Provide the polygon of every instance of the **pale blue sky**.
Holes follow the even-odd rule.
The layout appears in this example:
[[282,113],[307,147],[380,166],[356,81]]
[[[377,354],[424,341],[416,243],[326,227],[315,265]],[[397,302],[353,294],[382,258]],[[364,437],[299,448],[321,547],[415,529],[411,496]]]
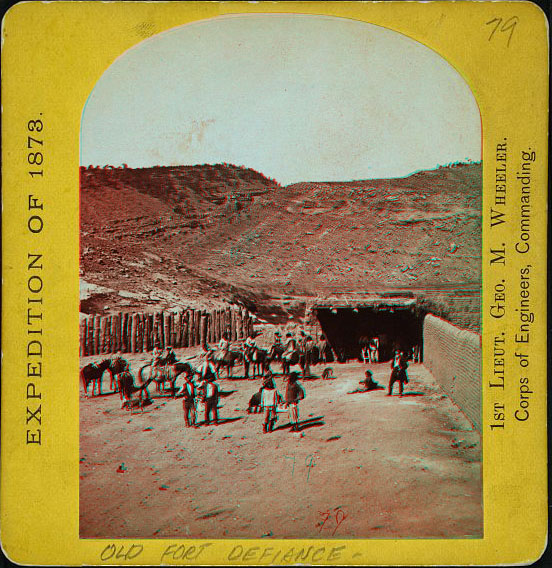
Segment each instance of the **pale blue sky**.
[[429,48],[389,29],[351,20],[317,16],[275,15],[225,16],[175,28],[147,39],[120,56],[104,73],[93,90],[83,112],[81,131],[81,164],[140,167],[156,165],[185,165],[226,162],[253,168],[283,183],[396,177],[455,161],[481,160],[481,128],[478,108],[468,85],[448,63]]

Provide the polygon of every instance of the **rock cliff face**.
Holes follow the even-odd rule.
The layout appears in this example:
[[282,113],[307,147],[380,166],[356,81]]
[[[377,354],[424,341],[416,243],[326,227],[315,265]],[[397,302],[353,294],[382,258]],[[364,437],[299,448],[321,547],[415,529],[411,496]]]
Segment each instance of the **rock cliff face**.
[[[278,314],[275,298],[324,295],[334,293],[411,290],[460,325],[474,329],[479,326],[479,290],[481,282],[481,164],[457,164],[400,178],[336,182],[304,182],[284,187],[253,170],[228,164],[135,169],[81,168],[81,277],[87,288],[89,298],[83,298],[82,311],[105,313],[113,309],[143,309],[198,304],[207,306],[238,299]],[[95,294],[95,286],[104,286],[104,290]]]

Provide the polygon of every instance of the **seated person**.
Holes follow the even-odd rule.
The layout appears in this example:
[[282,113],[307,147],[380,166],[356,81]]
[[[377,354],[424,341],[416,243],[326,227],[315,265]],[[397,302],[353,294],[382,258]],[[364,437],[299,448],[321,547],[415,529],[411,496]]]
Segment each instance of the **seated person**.
[[357,389],[347,394],[350,394],[370,391],[375,390],[383,390],[385,387],[376,382],[373,378],[373,374],[370,370],[366,370],[365,374],[365,378],[359,382],[360,388]]

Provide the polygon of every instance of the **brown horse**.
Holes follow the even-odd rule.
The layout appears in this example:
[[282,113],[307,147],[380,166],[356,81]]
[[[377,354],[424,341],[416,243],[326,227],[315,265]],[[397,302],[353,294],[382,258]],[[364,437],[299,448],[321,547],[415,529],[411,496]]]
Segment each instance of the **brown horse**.
[[243,355],[244,363],[244,374],[245,378],[249,378],[249,368],[252,363],[253,367],[253,379],[257,376],[262,376],[265,371],[269,369],[269,360],[268,353],[266,350],[255,347],[250,347],[244,346],[244,351]]
[[171,394],[174,398],[176,391],[175,384],[177,379],[182,373],[193,374],[194,370],[190,364],[185,362],[177,362],[171,365],[153,367],[150,362],[139,369],[138,378],[139,387],[144,389],[148,394],[147,387],[154,380],[156,384],[157,392],[165,389],[165,382],[170,383]]
[[221,367],[225,367],[227,370],[227,378],[231,378],[234,365],[241,363],[243,359],[243,352],[230,350],[220,354],[216,352],[213,359],[218,374],[220,375],[219,371]]
[[80,375],[85,393],[88,397],[88,388],[91,382],[92,384],[92,392],[91,396],[94,396],[94,391],[97,385],[98,395],[101,395],[102,374],[107,370],[109,370],[111,375],[110,386],[113,390],[117,391],[117,376],[127,368],[128,362],[124,359],[120,357],[105,359],[99,363],[94,362],[87,365],[80,370]]

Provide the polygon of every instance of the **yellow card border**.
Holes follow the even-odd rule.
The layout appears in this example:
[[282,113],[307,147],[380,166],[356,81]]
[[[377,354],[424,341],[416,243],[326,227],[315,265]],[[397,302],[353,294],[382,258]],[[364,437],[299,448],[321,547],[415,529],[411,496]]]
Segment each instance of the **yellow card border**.
[[[1,527],[3,548],[12,561],[28,564],[216,564],[259,564],[259,552],[244,562],[231,560],[232,540],[78,540],[79,401],[78,376],[79,249],[78,189],[80,119],[84,104],[102,73],[117,57],[142,40],[134,31],[141,22],[153,23],[156,33],[198,20],[239,13],[292,13],[328,15],[373,23],[404,34],[436,51],[461,73],[473,91],[481,112],[483,131],[483,384],[482,391],[484,503],[484,539],[385,539],[313,541],[239,540],[239,545],[284,550],[314,543],[325,550],[315,564],[497,564],[527,563],[540,557],[547,540],[546,331],[548,32],[546,16],[531,2],[259,2],[135,2],[31,2],[14,5],[4,17],[2,60],[3,253],[1,491]],[[35,274],[41,278],[44,355],[37,390],[29,393],[28,320],[29,298],[37,298]],[[514,176],[524,150],[536,152],[532,165],[529,252],[516,251],[515,244],[525,241],[520,226],[519,184]],[[29,121],[43,119],[48,173],[41,179],[29,177],[26,141]],[[520,271],[530,264],[531,306],[535,314],[528,345],[520,345],[514,340],[519,329]],[[487,386],[492,375],[494,339],[504,332],[507,339],[506,385],[498,391]],[[496,176],[497,146],[507,137],[510,164],[506,202],[497,201]],[[210,542],[197,560],[174,560],[162,556],[168,545],[183,543],[197,546]],[[527,420],[515,419],[515,411],[521,407],[520,378],[526,374],[532,387]],[[28,408],[34,409],[41,404],[41,444],[29,443]],[[490,38],[489,20],[518,21],[510,47],[505,33]],[[492,428],[498,403],[505,405],[505,428]],[[491,228],[491,208],[505,212],[508,222]],[[526,346],[530,365],[522,370],[515,352]],[[42,254],[43,267],[30,266],[28,254]],[[490,310],[503,303],[506,317],[494,318]],[[102,561],[102,552],[112,544],[118,553]],[[491,262],[504,247],[506,262]]]

